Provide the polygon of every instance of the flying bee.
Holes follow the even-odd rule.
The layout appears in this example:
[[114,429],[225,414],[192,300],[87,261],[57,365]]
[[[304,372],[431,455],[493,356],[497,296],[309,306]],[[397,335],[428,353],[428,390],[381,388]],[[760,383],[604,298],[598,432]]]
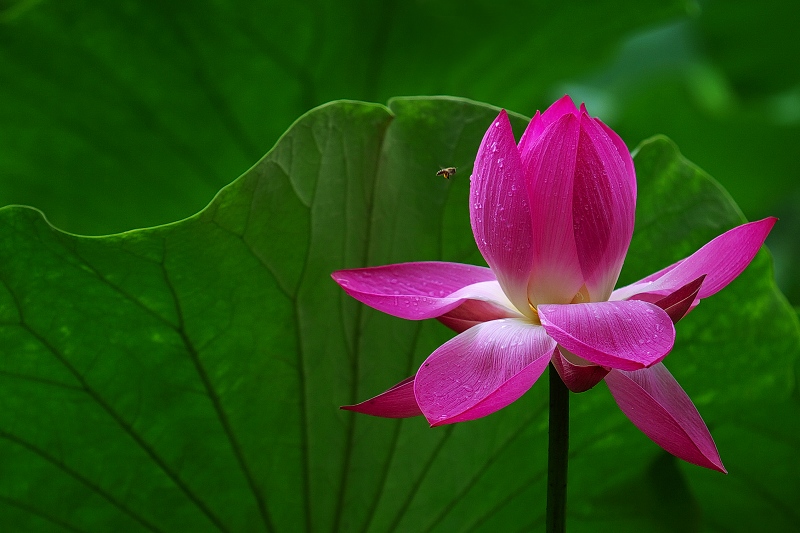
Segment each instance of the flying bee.
[[436,174],[437,176],[441,176],[445,178],[445,179],[449,179],[452,175],[456,174],[457,167],[447,167],[439,170]]

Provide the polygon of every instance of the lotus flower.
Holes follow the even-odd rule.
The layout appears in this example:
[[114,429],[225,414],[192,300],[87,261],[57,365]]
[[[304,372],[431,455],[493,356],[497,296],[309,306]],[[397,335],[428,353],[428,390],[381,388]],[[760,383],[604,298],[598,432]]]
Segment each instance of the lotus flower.
[[604,380],[620,408],[636,426],[663,449],[691,463],[725,472],[711,435],[691,400],[661,362],[674,346],[674,324],[703,299],[717,293],[741,273],[756,254],[776,220],[772,218],[741,225],[713,239],[694,254],[634,284],[614,290],[632,236],[637,189],[633,161],[623,141],[612,130],[566,96],[534,116],[517,145],[505,110],[489,127],[478,150],[470,187],[470,216],[476,244],[490,268],[445,262],[419,262],[337,271],[332,276],[350,296],[382,312],[410,320],[436,318],[459,334],[432,352],[415,374],[374,398],[343,409],[384,417],[407,417],[423,414],[432,426],[472,420],[501,409],[527,392],[551,361],[566,385],[574,392],[585,391]]

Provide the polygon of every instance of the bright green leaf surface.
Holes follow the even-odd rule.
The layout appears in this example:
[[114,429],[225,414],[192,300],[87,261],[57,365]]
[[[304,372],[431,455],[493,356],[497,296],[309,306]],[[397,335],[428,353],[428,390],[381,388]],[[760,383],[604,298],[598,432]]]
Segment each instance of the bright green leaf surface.
[[[481,261],[470,232],[467,202],[471,161],[497,109],[457,99],[405,98],[383,106],[348,102],[329,104],[302,117],[258,164],[223,191],[198,215],[170,225],[97,238],[77,237],[53,229],[37,211],[21,207],[0,209],[0,403],[0,521],[22,531],[526,531],[543,526],[546,450],[546,379],[508,409],[477,421],[430,430],[421,418],[395,422],[337,410],[339,405],[367,398],[413,373],[420,361],[453,334],[434,321],[409,322],[382,315],[348,298],[329,277],[335,269],[413,260]],[[677,347],[665,362],[696,403],[716,439],[729,476],[681,463],[666,455],[628,422],[602,385],[571,399],[570,531],[787,530],[798,522],[798,401],[794,375],[800,339],[797,317],[773,286],[769,255],[763,251],[740,278],[679,323]],[[667,139],[657,138],[643,144],[636,157],[640,188],[636,231],[623,276],[629,282],[679,259],[743,218],[718,185],[683,159]],[[460,167],[449,181],[433,175],[441,164]],[[526,122],[513,117],[518,136]]]

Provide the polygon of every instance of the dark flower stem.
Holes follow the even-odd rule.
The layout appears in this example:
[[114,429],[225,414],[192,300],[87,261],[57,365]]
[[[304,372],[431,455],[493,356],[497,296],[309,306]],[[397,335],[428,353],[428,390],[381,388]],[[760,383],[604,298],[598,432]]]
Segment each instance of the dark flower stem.
[[549,431],[546,529],[547,533],[564,533],[566,529],[566,497],[568,454],[569,424],[569,391],[553,365],[549,366]]

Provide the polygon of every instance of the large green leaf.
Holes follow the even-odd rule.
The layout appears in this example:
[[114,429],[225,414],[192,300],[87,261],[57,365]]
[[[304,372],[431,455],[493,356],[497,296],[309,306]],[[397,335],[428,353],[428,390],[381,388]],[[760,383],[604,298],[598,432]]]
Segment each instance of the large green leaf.
[[396,94],[455,94],[530,112],[549,104],[553,83],[588,71],[611,55],[628,32],[655,24],[682,13],[682,0],[584,0],[577,2],[499,2],[450,0],[426,2],[312,0],[304,1],[201,0],[189,3],[136,0],[101,2],[86,0],[0,0],[0,205],[19,203],[41,207],[59,227],[84,233],[99,234],[168,222],[197,212],[216,191],[262,156],[294,119],[318,104],[342,98],[383,101]]
[[[546,452],[546,383],[539,383],[514,405],[478,421],[430,430],[420,417],[397,422],[340,411],[337,406],[369,397],[403,378],[452,333],[434,321],[407,322],[377,313],[348,298],[329,277],[331,270],[403,261],[440,259],[481,263],[468,226],[468,178],[477,145],[498,109],[462,100],[441,98],[403,98],[384,106],[349,102],[329,104],[303,116],[256,166],[223,190],[202,213],[169,225],[94,239],[57,231],[35,210],[17,207],[0,209],[0,522],[21,531],[525,531],[543,524]],[[798,479],[796,395],[792,396],[799,338],[797,317],[773,286],[769,255],[762,251],[748,270],[722,293],[706,301],[679,324],[678,344],[666,363],[696,403],[715,436],[730,475],[724,476],[673,460],[631,426],[602,385],[573,398],[570,479],[570,530],[713,529],[789,529],[797,520]],[[627,282],[672,262],[743,219],[734,205],[712,180],[681,158],[669,140],[655,139],[643,144],[636,158],[640,187],[637,228],[623,276]],[[458,173],[448,181],[434,176],[439,165],[457,165]],[[518,135],[526,121],[512,117]]]

